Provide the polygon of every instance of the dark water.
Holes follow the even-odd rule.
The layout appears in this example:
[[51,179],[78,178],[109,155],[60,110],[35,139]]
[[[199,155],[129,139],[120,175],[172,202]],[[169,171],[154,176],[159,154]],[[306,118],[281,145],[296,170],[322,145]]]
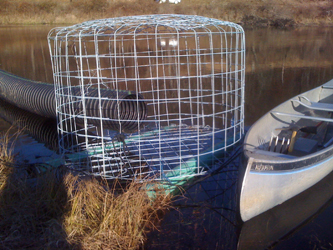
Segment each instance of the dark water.
[[[218,172],[203,179],[197,179],[187,187],[187,192],[174,203],[176,209],[166,214],[159,230],[150,234],[146,249],[280,249],[333,249],[333,207],[331,200],[333,193],[332,174],[316,186],[278,207],[243,224],[238,220],[237,205],[238,166],[239,159],[236,159]],[[266,29],[252,30],[246,30],[246,103],[245,107],[246,125],[249,126],[270,109],[289,98],[320,85],[333,78],[333,51],[333,28],[329,27],[325,28],[314,27],[289,30]],[[29,26],[21,27],[13,26],[11,27],[0,27],[0,68],[23,77],[44,82],[52,82],[52,73],[49,52],[47,44],[47,34],[52,26]],[[38,154],[35,158],[52,157],[52,150],[41,150],[41,145],[27,136],[22,136],[20,142],[21,157],[29,157]],[[0,121],[0,131],[8,130],[10,124],[4,121]],[[0,103],[6,113],[10,108]],[[29,148],[29,155],[25,148]]]

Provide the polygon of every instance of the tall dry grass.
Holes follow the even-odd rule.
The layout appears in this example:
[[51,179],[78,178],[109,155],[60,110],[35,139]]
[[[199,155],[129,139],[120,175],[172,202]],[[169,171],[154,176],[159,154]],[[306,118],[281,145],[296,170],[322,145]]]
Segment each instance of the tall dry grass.
[[171,199],[163,190],[157,189],[155,200],[149,199],[146,190],[148,185],[154,187],[155,183],[144,183],[132,182],[122,186],[117,182],[109,183],[105,180],[98,180],[92,177],[80,177],[66,170],[66,168],[53,169],[33,179],[22,173],[23,169],[27,173],[28,166],[17,166],[10,149],[9,134],[6,134],[0,144],[0,249],[137,249],[145,242],[148,232],[156,228],[163,213],[170,207]]
[[11,135],[10,130],[0,134],[0,192],[2,192],[8,183],[9,178],[13,173],[13,169],[11,166],[14,162],[14,157],[13,153],[15,138],[18,136],[19,132],[12,134]]
[[183,0],[178,4],[160,4],[153,0],[62,0],[58,1],[54,0],[0,0],[0,24],[34,24],[47,23],[52,24],[77,23],[88,20],[114,17],[119,16],[139,15],[148,14],[194,14],[251,25],[273,25],[300,24],[316,24],[331,25],[333,16],[333,2],[330,0],[268,0],[256,1],[252,0],[248,1],[238,0]]
[[70,207],[65,216],[64,225],[70,243],[75,245],[80,244],[83,249],[136,249],[145,242],[147,232],[155,228],[160,219],[160,213],[164,211],[170,206],[170,197],[160,192],[153,202],[148,198],[145,186],[148,184],[143,184],[136,182],[131,182],[123,189],[119,189],[118,183],[114,183],[111,187],[104,181],[104,185],[100,185],[98,181],[92,178],[88,180],[78,180],[78,176],[68,175],[65,180],[65,184],[68,188],[69,200]]

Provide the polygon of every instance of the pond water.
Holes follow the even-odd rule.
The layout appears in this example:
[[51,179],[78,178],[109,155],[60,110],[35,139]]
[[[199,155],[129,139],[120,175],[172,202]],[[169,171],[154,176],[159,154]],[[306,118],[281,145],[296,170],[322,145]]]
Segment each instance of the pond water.
[[[240,159],[237,158],[218,172],[204,178],[195,180],[187,188],[186,194],[175,202],[175,209],[166,214],[161,224],[160,231],[155,231],[151,233],[145,249],[264,249],[268,248],[281,249],[333,249],[333,207],[331,200],[333,193],[332,183],[333,175],[330,175],[314,187],[282,205],[244,224],[240,223],[237,212],[237,183],[238,177],[237,166]],[[282,102],[300,93],[320,85],[333,78],[332,50],[333,44],[333,27],[308,27],[293,29],[246,29],[246,88],[245,122],[248,127],[265,113]],[[0,68],[23,77],[44,82],[52,82],[52,72],[49,51],[47,43],[47,35],[52,26],[1,26],[0,31]],[[24,147],[29,147],[30,155],[37,152],[44,157],[52,155],[52,151],[41,151],[41,145],[25,135],[21,145],[22,155],[28,157],[25,153]],[[0,120],[0,130],[5,131],[10,127],[10,123]],[[1,112],[4,114],[11,108],[0,102]],[[54,129],[51,137],[48,131],[47,136],[54,139]],[[31,152],[34,147],[36,151]]]

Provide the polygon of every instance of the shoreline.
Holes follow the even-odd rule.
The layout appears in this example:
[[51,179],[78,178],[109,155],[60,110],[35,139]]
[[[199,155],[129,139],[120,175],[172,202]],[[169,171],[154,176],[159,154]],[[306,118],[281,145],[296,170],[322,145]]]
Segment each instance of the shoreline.
[[267,0],[255,1],[227,0],[223,1],[217,0],[183,0],[178,4],[164,3],[160,4],[152,0],[93,0],[89,1],[83,0],[2,0],[0,3],[0,25],[36,25],[40,24],[59,25],[70,25],[96,19],[102,19],[123,16],[158,14],[179,14],[204,16],[237,23],[245,27],[288,27],[311,26],[333,26],[333,2],[329,0],[322,0],[318,1],[308,0]]

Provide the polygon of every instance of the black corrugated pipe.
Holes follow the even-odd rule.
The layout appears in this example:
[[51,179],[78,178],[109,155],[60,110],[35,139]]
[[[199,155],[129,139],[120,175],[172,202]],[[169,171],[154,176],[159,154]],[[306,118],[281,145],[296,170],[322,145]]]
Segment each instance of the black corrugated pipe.
[[[100,91],[100,98],[98,98],[98,90],[94,88],[85,89],[84,96],[80,86],[74,86],[67,89],[68,93],[62,93],[64,96],[68,95],[68,101],[63,104],[61,112],[73,115],[77,117],[77,122],[83,122],[84,116],[88,118],[87,122],[99,126],[101,123],[100,117],[102,117],[102,122],[104,128],[115,130],[119,130],[121,125],[122,130],[133,131],[137,130],[140,123],[147,118],[147,106],[142,95],[130,91],[102,89]],[[45,117],[56,118],[56,109],[54,85],[30,80],[12,74],[0,69],[0,97],[18,107]],[[84,103],[86,112],[83,115],[83,107],[82,96],[86,98]]]
[[58,141],[57,124],[55,118],[49,118],[38,115],[19,108],[1,99],[0,100],[0,117],[6,121],[25,131],[26,133],[30,135],[39,142],[45,144],[45,146],[54,151],[58,151]]
[[0,70],[0,95],[3,99],[12,104],[18,107],[34,113],[40,115],[51,118],[56,118],[56,108],[55,99],[54,86],[50,84],[41,83],[23,78],[12,74],[2,70]]

